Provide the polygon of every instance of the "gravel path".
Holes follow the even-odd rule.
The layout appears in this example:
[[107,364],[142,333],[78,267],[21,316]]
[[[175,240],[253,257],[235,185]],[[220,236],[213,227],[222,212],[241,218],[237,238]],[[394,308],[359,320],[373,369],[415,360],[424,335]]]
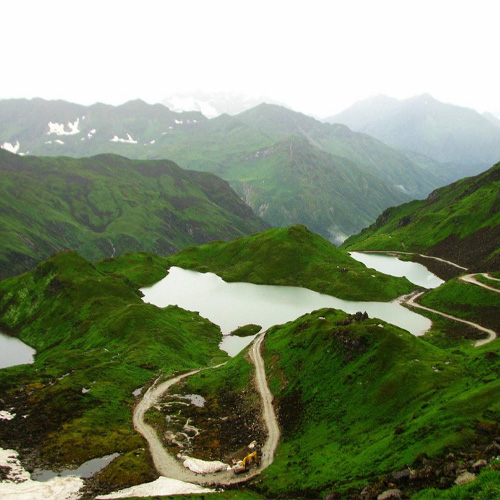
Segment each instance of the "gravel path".
[[409,297],[405,300],[407,305],[428,311],[442,316],[471,326],[479,330],[488,334],[488,336],[484,339],[479,340],[475,343],[475,347],[478,347],[488,343],[496,339],[498,334],[494,331],[477,324],[442,312],[428,308],[419,304],[414,301],[424,294],[426,292],[421,292],[417,294]]
[[469,269],[459,265],[453,262],[437,257],[421,254],[416,253],[399,251],[385,250],[380,251],[374,250],[366,250],[362,253],[375,253],[388,254],[411,255],[417,255],[423,258],[435,260],[466,271]]
[[[500,289],[490,286],[477,280],[475,277],[478,274],[466,274],[468,275],[460,276],[459,280],[476,285],[480,286],[491,291],[493,291],[497,293],[500,293]],[[498,281],[500,281],[500,280],[497,279],[491,276],[486,273],[477,273],[491,280]]]
[[191,371],[172,378],[158,385],[154,384],[144,395],[142,399],[135,408],[133,414],[133,421],[135,429],[147,440],[152,458],[158,473],[163,476],[183,481],[202,485],[221,486],[245,482],[257,475],[272,463],[280,437],[280,431],[272,403],[272,395],[268,386],[265,371],[265,366],[260,352],[265,333],[255,338],[249,352],[251,361],[255,364],[255,382],[262,401],[262,417],[267,430],[268,436],[262,448],[261,466],[251,468],[249,472],[237,476],[231,471],[223,471],[211,474],[197,474],[184,467],[181,462],[166,451],[155,430],[144,421],[145,413],[158,402],[171,386],[176,384],[183,379],[197,373],[200,369]]
[[278,445],[280,437],[280,430],[272,402],[273,398],[268,386],[265,371],[265,367],[263,359],[261,355],[261,345],[265,337],[265,333],[258,336],[254,341],[250,351],[250,357],[255,366],[256,382],[257,388],[261,396],[262,404],[263,418],[266,428],[268,437],[262,448],[261,464],[260,469],[262,470],[268,467],[274,461],[274,455]]

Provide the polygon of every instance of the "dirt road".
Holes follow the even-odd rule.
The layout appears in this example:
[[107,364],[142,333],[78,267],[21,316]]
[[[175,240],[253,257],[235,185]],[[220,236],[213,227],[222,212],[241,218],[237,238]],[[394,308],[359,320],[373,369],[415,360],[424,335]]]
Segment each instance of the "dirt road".
[[265,367],[263,359],[261,355],[261,345],[265,337],[265,333],[255,338],[250,351],[250,357],[255,366],[255,373],[256,385],[261,397],[263,418],[268,435],[267,439],[262,448],[261,466],[260,469],[262,470],[268,467],[273,461],[275,452],[277,448],[280,437],[280,431],[272,402],[273,398],[268,386],[265,371]]
[[[496,288],[495,288],[484,283],[479,281],[475,278],[476,274],[468,274],[458,278],[462,281],[473,284],[497,293],[500,293],[500,289]],[[491,276],[486,273],[478,273],[485,277],[491,280],[496,281],[500,281],[500,280],[497,279]]]
[[250,358],[255,366],[255,382],[262,401],[262,416],[268,436],[262,448],[261,466],[251,468],[249,472],[237,476],[231,471],[222,471],[217,473],[203,475],[195,473],[184,467],[181,462],[166,451],[155,430],[144,421],[144,417],[149,408],[158,403],[160,399],[171,386],[176,384],[184,378],[188,377],[200,371],[199,369],[174,377],[158,385],[154,384],[145,394],[141,401],[136,406],[133,413],[133,421],[135,429],[147,440],[155,467],[160,475],[187,482],[203,485],[225,485],[245,482],[257,475],[272,463],[280,437],[280,431],[272,403],[272,395],[268,386],[265,371],[265,366],[260,352],[265,333],[255,338],[250,349]]
[[472,322],[435,310],[428,308],[417,303],[416,300],[426,292],[421,292],[419,293],[408,297],[405,301],[407,305],[428,311],[442,316],[471,326],[479,330],[488,334],[488,336],[484,339],[478,340],[475,344],[475,348],[485,344],[489,343],[497,338],[497,333],[494,331]]
[[378,251],[380,250],[366,250],[362,253],[374,253],[403,255],[417,255],[423,258],[435,260],[466,271],[469,269],[459,265],[453,262],[437,257],[421,254],[409,252],[386,250]]

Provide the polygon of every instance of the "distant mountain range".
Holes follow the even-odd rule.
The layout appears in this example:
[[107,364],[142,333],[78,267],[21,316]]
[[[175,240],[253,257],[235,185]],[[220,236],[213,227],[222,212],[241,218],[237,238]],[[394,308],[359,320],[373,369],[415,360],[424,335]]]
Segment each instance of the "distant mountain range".
[[191,245],[216,240],[232,239],[268,228],[236,194],[225,181],[211,174],[184,170],[168,160],[155,161],[131,160],[115,155],[101,155],[83,159],[23,157],[0,150],[0,173],[2,180],[0,187],[0,279],[23,272],[59,250],[76,249],[87,258],[93,260],[139,250],[149,250],[164,256]]
[[425,196],[444,181],[421,161],[417,163],[373,137],[353,132],[345,126],[328,124],[277,105],[262,104],[235,116],[225,114],[209,120],[200,112],[175,113],[162,105],[150,105],[140,101],[133,101],[116,107],[99,104],[87,107],[64,102],[35,100],[0,100],[0,145],[19,154],[80,157],[106,153],[116,153],[130,158],[151,159],[169,158],[184,168],[211,172],[227,180],[252,209],[271,225],[282,226],[299,223],[337,243],[375,220],[379,213],[389,206]]
[[413,155],[423,155],[440,164],[443,171],[442,175],[450,182],[466,176],[479,173],[500,160],[500,120],[491,113],[481,114],[471,109],[440,102],[427,93],[410,99],[400,100],[381,95],[361,101],[342,112],[325,120],[330,123],[343,123],[358,132],[366,133],[402,151],[411,158],[418,161]]

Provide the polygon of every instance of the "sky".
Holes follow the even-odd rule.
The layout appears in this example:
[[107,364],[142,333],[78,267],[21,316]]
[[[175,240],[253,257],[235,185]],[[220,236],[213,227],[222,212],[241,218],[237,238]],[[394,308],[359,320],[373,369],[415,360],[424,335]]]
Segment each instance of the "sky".
[[0,42],[3,49],[3,68],[0,80],[0,98],[30,98],[61,99],[88,105],[97,102],[116,104],[139,98],[151,103],[161,101],[169,95],[197,91],[239,93],[280,102],[297,111],[319,117],[327,117],[348,107],[356,101],[381,93],[401,99],[428,92],[438,100],[500,114],[499,5],[497,0],[341,0],[287,0],[139,0],[62,0],[16,0],[3,3]]

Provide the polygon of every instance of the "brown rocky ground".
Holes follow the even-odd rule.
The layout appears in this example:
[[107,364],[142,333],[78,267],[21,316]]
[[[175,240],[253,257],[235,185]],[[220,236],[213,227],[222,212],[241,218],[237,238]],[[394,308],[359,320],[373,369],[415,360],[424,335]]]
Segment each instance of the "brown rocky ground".
[[[261,410],[259,406],[249,405],[248,390],[242,393],[234,392],[228,392],[207,399],[203,406],[198,406],[174,394],[166,396],[155,410],[156,415],[149,418],[163,439],[165,445],[173,455],[182,454],[205,460],[218,460],[228,463],[254,440],[260,445],[264,442],[265,434],[261,420]],[[175,388],[181,395],[184,390],[183,384]]]

